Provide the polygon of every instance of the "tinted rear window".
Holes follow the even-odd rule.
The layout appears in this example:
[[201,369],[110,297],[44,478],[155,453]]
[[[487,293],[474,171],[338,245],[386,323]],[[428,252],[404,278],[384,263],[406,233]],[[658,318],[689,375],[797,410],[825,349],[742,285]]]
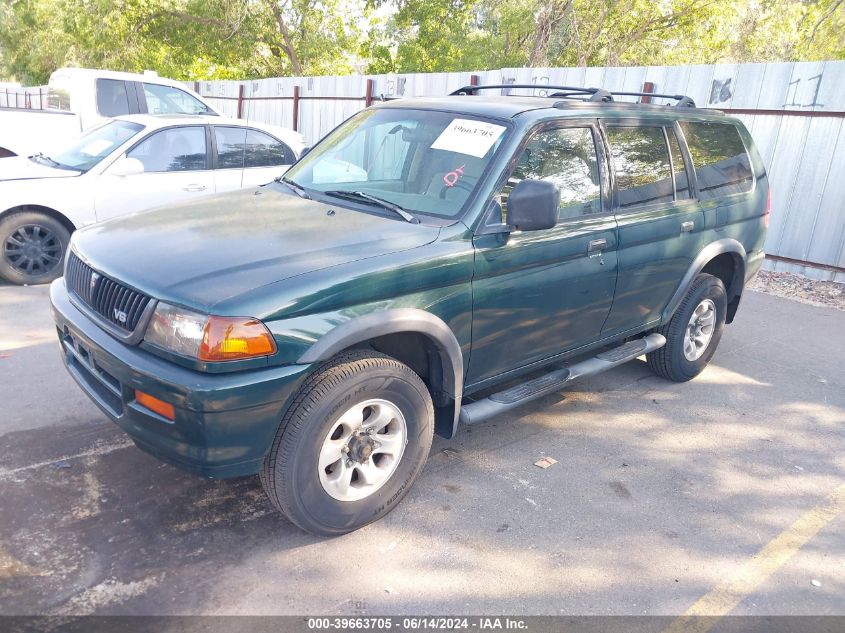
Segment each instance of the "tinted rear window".
[[753,184],[753,173],[750,160],[736,127],[730,124],[703,122],[681,122],[680,125],[684,133],[697,176],[700,199],[710,199],[750,191]]
[[214,126],[218,156],[218,168],[244,168],[276,166],[293,163],[293,152],[285,145],[271,136],[255,130],[245,128]]
[[620,127],[608,127],[608,137],[614,165],[620,208],[627,209],[638,206],[670,202],[674,201],[671,164],[662,127]]
[[97,109],[101,116],[112,117],[124,115],[129,113],[129,105],[125,82],[121,80],[103,79],[97,79],[96,88]]

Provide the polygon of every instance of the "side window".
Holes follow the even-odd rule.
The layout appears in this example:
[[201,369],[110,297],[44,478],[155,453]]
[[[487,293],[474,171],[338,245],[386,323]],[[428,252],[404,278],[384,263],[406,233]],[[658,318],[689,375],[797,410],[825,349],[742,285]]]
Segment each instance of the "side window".
[[187,127],[170,128],[154,133],[129,152],[128,156],[139,160],[143,163],[145,172],[168,172],[198,170],[206,169],[206,135],[204,126],[191,126]]
[[174,87],[149,83],[143,83],[143,87],[149,114],[214,114],[205,104],[186,92]]
[[600,177],[595,144],[591,128],[553,128],[540,132],[531,138],[516,165],[501,196],[504,214],[507,197],[514,186],[524,179],[548,180],[557,184],[561,190],[560,219],[565,220],[602,212]]
[[672,175],[667,147],[662,127],[608,127],[608,139],[613,159],[620,209],[626,210],[636,207],[674,201]]
[[97,109],[100,115],[107,117],[114,117],[129,114],[129,102],[126,87],[126,82],[121,80],[105,79],[96,79],[96,93]]
[[675,182],[675,186],[676,200],[691,199],[688,179],[685,167],[685,165],[678,138],[673,128],[666,128],[666,133],[669,140],[669,145]]
[[220,126],[214,126],[215,137],[217,149],[219,169],[278,166],[292,163],[294,159],[292,150],[276,139],[262,132],[245,128]]
[[246,135],[245,167],[257,167],[278,166],[293,163],[293,153],[286,145],[265,133],[249,129]]
[[246,140],[246,128],[213,126],[217,151],[217,165],[218,169],[242,168],[244,163],[244,152]]
[[700,199],[708,199],[750,191],[753,184],[753,173],[749,158],[735,125],[724,123],[698,122],[681,122],[680,125],[685,136],[696,173]]

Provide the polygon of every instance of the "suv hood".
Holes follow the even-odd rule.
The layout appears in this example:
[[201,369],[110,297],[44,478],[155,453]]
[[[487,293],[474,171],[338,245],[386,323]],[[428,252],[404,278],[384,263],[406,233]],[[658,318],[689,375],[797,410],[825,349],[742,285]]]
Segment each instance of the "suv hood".
[[97,270],[155,298],[210,313],[214,305],[231,296],[312,271],[418,247],[433,241],[439,233],[439,228],[303,199],[270,186],[220,195],[181,205],[162,207],[97,224],[75,232],[72,249]]
[[0,158],[0,181],[23,180],[49,178],[64,178],[78,176],[81,172],[74,170],[56,168],[34,162],[23,156],[13,156],[15,157]]

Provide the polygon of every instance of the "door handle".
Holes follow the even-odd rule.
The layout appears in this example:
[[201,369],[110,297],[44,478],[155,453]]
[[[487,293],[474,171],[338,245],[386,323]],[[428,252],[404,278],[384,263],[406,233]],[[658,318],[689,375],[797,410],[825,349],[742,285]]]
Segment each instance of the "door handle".
[[694,221],[686,221],[680,224],[680,233],[689,233],[693,231],[694,227]]
[[603,239],[596,239],[592,240],[588,243],[588,247],[587,252],[590,253],[600,252],[606,248],[608,244],[607,240],[602,238]]
[[191,184],[184,187],[183,188],[184,191],[193,192],[198,192],[206,190],[207,187],[204,185],[195,184]]

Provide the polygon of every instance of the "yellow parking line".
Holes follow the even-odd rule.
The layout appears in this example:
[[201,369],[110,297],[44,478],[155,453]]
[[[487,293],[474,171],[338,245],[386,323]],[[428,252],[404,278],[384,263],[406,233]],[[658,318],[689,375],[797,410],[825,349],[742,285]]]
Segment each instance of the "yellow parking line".
[[741,602],[783,565],[824,527],[845,510],[845,483],[828,495],[824,502],[805,513],[746,562],[732,575],[691,606],[684,615],[673,621],[664,633],[706,633],[718,622],[718,618],[728,614]]

